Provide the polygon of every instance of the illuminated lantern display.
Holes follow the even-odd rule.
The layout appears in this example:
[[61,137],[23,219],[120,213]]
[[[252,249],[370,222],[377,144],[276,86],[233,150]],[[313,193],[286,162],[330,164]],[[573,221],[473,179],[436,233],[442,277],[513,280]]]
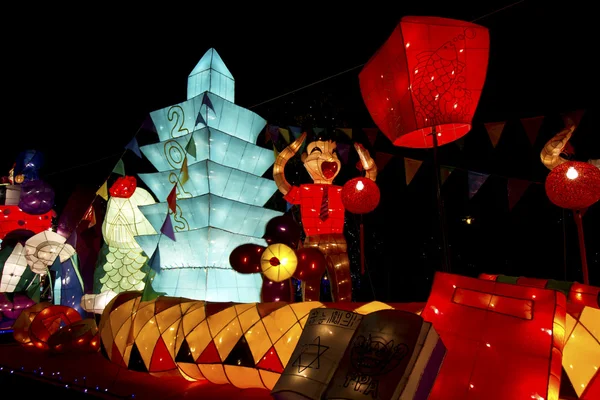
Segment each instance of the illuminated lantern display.
[[286,214],[274,217],[266,224],[264,238],[268,244],[279,243],[285,244],[292,248],[296,249],[298,247],[301,237],[302,230],[300,226],[291,215]]
[[6,329],[11,328],[23,310],[35,304],[35,302],[25,295],[20,293],[14,293],[11,300],[4,293],[0,293],[0,329]]
[[100,340],[98,327],[94,319],[89,318],[74,322],[62,327],[57,331],[51,334],[47,343],[50,350],[57,353],[74,352],[97,352],[100,348]]
[[[181,296],[198,300],[254,302],[259,301],[262,278],[260,274],[241,274],[235,271],[229,263],[229,256],[236,247],[248,243],[267,246],[263,236],[267,222],[283,213],[263,207],[277,189],[273,180],[262,177],[273,163],[273,151],[256,145],[257,137],[266,125],[266,121],[255,113],[234,104],[234,79],[215,49],[210,49],[201,59],[188,77],[188,92],[186,101],[150,113],[159,141],[141,147],[141,151],[159,172],[139,174],[140,178],[160,202],[154,205],[143,206],[139,208],[158,233],[167,217],[171,219],[175,240],[160,234],[136,235],[136,240],[150,258],[159,249],[161,270],[153,281],[154,289],[172,296]],[[174,198],[167,202],[171,192]],[[169,211],[171,204],[176,212]]]
[[[0,293],[9,292],[14,292],[22,280],[23,275],[26,273],[27,267],[27,261],[25,257],[25,251],[24,247],[21,243],[17,243],[6,260],[2,269],[2,273],[0,281]],[[1,251],[10,250],[11,249],[7,248]]]
[[421,315],[425,321],[431,322],[447,348],[447,353],[431,393],[429,400],[462,400],[467,396],[472,399],[501,400],[523,398],[559,400],[562,354],[565,333],[566,296],[562,293],[551,289],[500,283],[493,281],[437,272],[435,276],[430,296]]
[[374,181],[361,177],[350,179],[342,188],[342,202],[348,211],[355,214],[365,214],[373,211],[378,206],[380,198],[380,192],[377,185]]
[[545,187],[547,195],[551,202],[560,207],[568,209],[577,210],[588,208],[600,199],[600,170],[591,164],[586,162],[572,161],[566,161],[553,168],[547,176],[545,183]]
[[[342,187],[333,185],[333,181],[340,172],[341,164],[336,153],[337,143],[325,137],[317,136],[309,143],[301,157],[304,166],[312,179],[312,183],[292,186],[285,177],[285,166],[300,148],[308,135],[304,133],[277,156],[273,171],[273,176],[278,188],[288,203],[300,205],[301,219],[306,236],[303,247],[317,247],[326,257],[328,278],[331,283],[332,295],[335,302],[346,302],[352,300],[352,283],[350,275],[350,265],[347,252],[347,243],[344,234],[345,209],[342,200]],[[361,144],[354,144],[367,178],[375,181],[377,174],[377,167],[369,153]],[[304,301],[318,301],[320,297],[321,276],[302,281],[302,296]]]
[[326,270],[327,262],[322,252],[318,248],[312,247],[306,247],[296,250],[297,262],[297,266],[293,276],[299,280],[310,280],[322,277]]
[[276,400],[282,400],[302,398],[320,400],[323,396],[340,363],[349,344],[363,317],[359,314],[332,308],[316,308],[311,311],[294,351],[281,376],[274,387],[271,393]]
[[237,247],[231,253],[229,258],[230,264],[235,271],[243,274],[254,273],[259,273],[262,271],[261,266],[261,256],[265,249],[264,246],[248,243],[249,244],[244,244]]
[[31,339],[30,331],[32,322],[39,313],[52,305],[50,302],[39,302],[23,310],[13,325],[13,336],[16,341],[22,345],[33,346],[34,344]]
[[[239,304],[231,303],[213,303],[182,298],[159,297],[151,301],[141,302],[141,292],[124,292],[117,295],[105,308],[99,324],[100,335],[105,353],[112,362],[132,370],[147,372],[154,375],[172,374],[175,367],[183,377],[190,381],[207,380],[216,384],[230,384],[239,388],[261,388],[272,389],[292,357],[311,310],[326,306],[319,302],[305,302],[289,304],[284,302]],[[393,308],[383,303],[374,302],[365,304],[347,303],[349,311],[364,315],[378,310]]]
[[550,171],[546,178],[545,185],[546,193],[551,202],[560,207],[574,210],[574,217],[577,226],[584,284],[589,284],[589,277],[588,270],[581,210],[584,210],[600,200],[600,170],[590,163],[574,161],[567,161],[558,165]]
[[580,400],[592,400],[600,398],[600,375],[599,371],[600,365],[600,310],[596,308],[585,307],[578,318],[568,315],[566,317],[566,327],[565,344],[563,352],[563,367],[567,374],[577,395]]
[[52,226],[52,220],[56,215],[55,211],[51,210],[44,214],[38,215],[29,214],[21,210],[18,205],[0,205],[0,240],[5,238],[8,233],[18,230],[29,230],[35,234],[50,229]]
[[66,243],[66,238],[52,231],[43,231],[28,239],[25,244],[25,257],[29,266],[34,273],[43,275],[47,273],[48,269],[54,262],[57,256],[62,264],[64,262],[75,254],[75,250],[71,245]]
[[21,193],[18,206],[26,213],[34,215],[42,215],[47,213],[53,209],[55,196],[54,189],[47,183],[39,179],[24,182],[21,186]]
[[86,312],[97,314],[101,314],[108,303],[115,297],[116,297],[117,293],[111,290],[101,292],[100,294],[86,294],[82,296],[80,305]]
[[[376,183],[369,179],[358,177],[350,180],[342,187],[342,202],[348,211],[355,214],[364,214],[373,211],[379,203],[380,197],[380,192]],[[361,268],[361,273],[364,274],[365,270],[364,237],[364,225],[361,218],[360,227],[360,246]]]
[[365,316],[356,330],[328,387],[325,398],[332,399],[363,399],[367,396],[385,399],[427,399],[446,353],[446,348],[430,322],[424,322],[421,317],[410,312],[395,310],[381,310]]
[[531,278],[500,275],[480,274],[479,278],[504,283],[508,283],[526,286],[530,286],[557,290],[563,293],[567,296],[567,313],[573,316],[579,316],[585,306],[600,309],[600,287],[596,287],[575,282],[559,281],[548,279]]
[[146,275],[142,268],[148,259],[134,237],[140,235],[155,234],[156,231],[140,210],[140,206],[155,204],[154,200],[149,192],[137,186],[136,178],[132,176],[118,177],[109,190],[111,196],[108,201],[105,217],[102,226],[102,235],[105,243],[100,252],[98,263],[94,276],[95,280],[94,293],[101,293],[109,290],[117,293],[130,290],[144,290],[144,279]]
[[561,155],[569,144],[569,141],[576,127],[575,125],[570,125],[558,133],[550,140],[546,144],[541,151],[540,156],[543,165],[551,170],[563,163],[569,161]]
[[266,278],[274,282],[281,282],[292,277],[296,269],[298,260],[294,250],[285,244],[276,243],[268,246],[261,255],[261,269]]
[[415,148],[434,148],[432,129],[436,131],[437,145],[443,145],[459,139],[470,131],[472,119],[477,107],[486,77],[489,51],[489,34],[486,27],[467,22],[444,18],[420,16],[404,16],[386,42],[365,65],[359,75],[360,89],[365,105],[379,128],[395,146]]

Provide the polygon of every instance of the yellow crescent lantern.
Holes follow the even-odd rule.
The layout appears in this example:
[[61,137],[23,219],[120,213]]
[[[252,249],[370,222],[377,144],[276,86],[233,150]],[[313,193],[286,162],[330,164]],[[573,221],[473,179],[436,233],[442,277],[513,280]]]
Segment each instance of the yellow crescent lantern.
[[281,282],[291,278],[297,267],[297,257],[294,250],[290,247],[281,243],[276,243],[268,246],[264,251],[261,257],[261,268],[264,275],[270,280],[276,282]]

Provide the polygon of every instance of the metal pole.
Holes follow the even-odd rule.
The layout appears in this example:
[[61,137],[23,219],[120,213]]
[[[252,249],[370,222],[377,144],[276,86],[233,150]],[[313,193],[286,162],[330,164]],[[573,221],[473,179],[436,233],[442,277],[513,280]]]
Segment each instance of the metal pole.
[[441,191],[442,183],[440,166],[438,158],[438,141],[435,126],[432,128],[433,148],[433,156],[435,175],[437,204],[442,243],[442,271],[451,272],[450,260],[446,234],[446,225],[444,207]]
[[589,277],[585,245],[584,232],[582,222],[582,215],[581,210],[575,210],[574,213],[575,221],[577,226],[579,243],[581,263],[582,263],[583,282],[585,285],[589,285]]

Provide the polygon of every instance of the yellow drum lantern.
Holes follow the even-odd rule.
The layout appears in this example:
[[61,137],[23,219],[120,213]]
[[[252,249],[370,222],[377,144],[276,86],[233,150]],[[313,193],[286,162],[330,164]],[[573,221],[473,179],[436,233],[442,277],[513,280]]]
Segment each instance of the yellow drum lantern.
[[281,282],[291,278],[297,267],[297,257],[294,250],[290,247],[281,243],[275,243],[268,246],[264,251],[261,257],[261,266],[264,276],[274,282]]

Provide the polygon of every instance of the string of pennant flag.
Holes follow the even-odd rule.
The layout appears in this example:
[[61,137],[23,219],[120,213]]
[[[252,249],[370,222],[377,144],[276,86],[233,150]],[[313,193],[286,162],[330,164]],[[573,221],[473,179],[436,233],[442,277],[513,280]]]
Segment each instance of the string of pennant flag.
[[[296,126],[288,126],[284,127],[267,124],[265,131],[265,139],[264,144],[272,143],[275,159],[279,152],[278,148],[282,149],[302,134],[301,128]],[[109,195],[108,182],[113,174],[125,176],[125,167],[123,159],[126,151],[132,151],[137,157],[143,158],[136,138],[143,125],[125,146],[124,151],[109,175],[96,192],[96,196],[108,201]],[[454,170],[461,170],[467,173],[469,193],[469,199],[473,198],[489,177],[494,175],[447,165],[440,166],[442,184],[446,182]],[[509,209],[513,208],[530,185],[542,183],[518,178],[502,177],[506,179],[509,201]],[[521,118],[520,121],[531,144],[535,143],[545,116]],[[495,149],[500,140],[507,121],[483,123],[492,145]],[[187,154],[196,157],[196,148],[193,133],[185,149],[186,153],[181,168],[179,177],[182,185],[189,180]],[[405,181],[409,186],[424,161],[420,160],[404,157]],[[572,112],[560,114],[565,124],[573,123],[578,125],[586,110],[577,110]],[[379,171],[382,171],[389,162],[395,155],[384,152],[375,152],[374,157]],[[160,230],[160,235],[164,235],[175,241],[175,236],[169,211]],[[342,163],[347,163],[351,145],[347,143],[337,142],[338,155]],[[177,205],[177,184],[175,184],[166,199],[169,210],[175,214]],[[361,128],[372,147],[380,132],[378,128]],[[92,202],[82,220],[90,223],[90,227],[97,223]],[[211,109],[214,113],[214,108],[209,98],[205,96],[202,103],[205,107],[206,113]],[[346,135],[351,142],[353,138],[353,130],[349,128],[338,128],[336,129]],[[204,121],[208,118],[198,113],[197,122],[206,125]],[[464,145],[464,137],[455,143],[462,149]],[[315,134],[320,133],[325,128],[312,128]],[[157,248],[152,258],[158,257],[158,243]]]

